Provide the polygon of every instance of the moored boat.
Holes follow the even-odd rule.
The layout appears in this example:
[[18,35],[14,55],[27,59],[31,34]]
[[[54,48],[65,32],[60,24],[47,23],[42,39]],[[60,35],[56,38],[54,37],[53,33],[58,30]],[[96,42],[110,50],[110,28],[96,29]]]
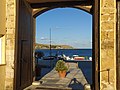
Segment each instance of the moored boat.
[[84,57],[76,56],[78,57],[74,57],[74,60],[85,60],[85,57]]
[[84,58],[84,56],[74,55],[70,58],[71,57],[67,56],[63,55],[65,61],[66,60],[79,61],[92,61],[92,57],[85,56]]

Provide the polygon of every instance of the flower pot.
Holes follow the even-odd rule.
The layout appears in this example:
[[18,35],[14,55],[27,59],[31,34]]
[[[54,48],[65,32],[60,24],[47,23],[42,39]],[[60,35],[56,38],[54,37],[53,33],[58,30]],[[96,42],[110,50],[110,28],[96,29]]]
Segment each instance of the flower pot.
[[59,71],[59,77],[61,78],[65,78],[66,74],[66,71]]

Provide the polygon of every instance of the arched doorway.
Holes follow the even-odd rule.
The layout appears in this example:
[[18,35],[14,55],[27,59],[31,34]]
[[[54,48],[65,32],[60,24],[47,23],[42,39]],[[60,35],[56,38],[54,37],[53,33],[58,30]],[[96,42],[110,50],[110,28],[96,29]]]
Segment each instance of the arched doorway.
[[[35,17],[42,13],[47,11],[48,10],[59,7],[74,7],[82,9],[91,13],[92,13],[93,17],[93,44],[92,42],[93,50],[93,71],[93,90],[98,90],[99,86],[99,71],[100,67],[99,62],[100,59],[99,54],[100,56],[99,47],[99,26],[99,0],[83,0],[79,1],[73,0],[68,0],[62,1],[64,0],[58,1],[59,0],[51,1],[37,1],[39,2],[32,0],[26,0],[30,3],[29,4],[24,0],[18,0],[17,7],[17,25],[16,42],[16,52],[15,59],[16,57],[15,66],[16,66],[15,71],[15,85],[14,89],[18,89],[16,90],[22,89],[31,84],[32,83],[33,71],[33,65],[32,60],[33,52],[32,47],[33,49],[34,36],[33,38],[34,31],[34,27],[33,23],[35,19]],[[87,8],[86,6],[92,6],[91,8]],[[32,14],[32,9],[34,9],[34,11]],[[40,8],[36,10],[35,10],[36,8]],[[27,52],[27,56],[26,54]]]
[[[64,55],[66,56],[70,56],[67,58],[73,59],[73,56],[77,55],[82,56],[83,56],[89,59],[91,56],[92,58],[92,15],[80,9],[66,7],[64,8],[58,8],[52,9],[43,13],[36,18],[36,42],[35,51],[38,52],[43,52],[45,57],[51,56],[51,55],[55,57],[56,55],[63,57]],[[83,62],[85,63],[78,62],[78,65],[79,67],[83,72],[89,84],[92,85],[92,62],[88,63],[89,62]],[[50,60],[37,59],[36,61],[40,61],[39,62],[35,64],[41,67],[41,75],[36,77],[43,78],[44,78],[43,76],[49,72],[51,71],[50,65]],[[69,47],[62,47],[60,46],[65,45]],[[52,46],[51,50],[50,48],[50,43]],[[50,35],[52,39],[50,41]],[[55,64],[51,64],[54,65],[56,65]],[[51,31],[51,36],[50,34]],[[55,63],[55,61],[53,62]]]

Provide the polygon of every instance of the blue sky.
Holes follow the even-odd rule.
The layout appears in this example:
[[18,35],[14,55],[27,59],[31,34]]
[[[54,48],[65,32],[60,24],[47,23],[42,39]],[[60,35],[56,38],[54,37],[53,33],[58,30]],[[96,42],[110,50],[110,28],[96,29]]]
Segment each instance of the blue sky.
[[72,8],[57,8],[48,11],[40,15],[36,18],[36,42],[39,43],[45,44],[49,44],[50,36],[50,30],[51,28],[51,32],[52,44],[57,44],[70,45],[74,47],[75,48],[92,48],[92,42],[92,15],[84,11],[78,9]]

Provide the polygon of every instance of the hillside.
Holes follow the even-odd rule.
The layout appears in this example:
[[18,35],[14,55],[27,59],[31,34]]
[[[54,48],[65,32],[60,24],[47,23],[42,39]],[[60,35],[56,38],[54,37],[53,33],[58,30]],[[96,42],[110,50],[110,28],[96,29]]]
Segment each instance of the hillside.
[[[69,45],[51,45],[51,49],[73,49],[73,47]],[[40,44],[36,43],[35,48],[36,49],[49,49],[50,47],[50,45],[46,44]]]

